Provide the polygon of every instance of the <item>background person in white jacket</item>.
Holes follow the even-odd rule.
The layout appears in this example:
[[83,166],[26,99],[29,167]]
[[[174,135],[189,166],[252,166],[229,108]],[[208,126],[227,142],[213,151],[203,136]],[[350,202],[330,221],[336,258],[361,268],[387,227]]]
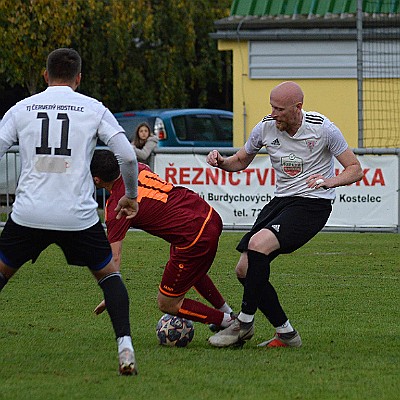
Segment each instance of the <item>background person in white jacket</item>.
[[143,122],[136,127],[134,138],[131,143],[135,151],[138,161],[150,165],[150,158],[159,141],[158,137],[152,133],[150,127],[147,123]]

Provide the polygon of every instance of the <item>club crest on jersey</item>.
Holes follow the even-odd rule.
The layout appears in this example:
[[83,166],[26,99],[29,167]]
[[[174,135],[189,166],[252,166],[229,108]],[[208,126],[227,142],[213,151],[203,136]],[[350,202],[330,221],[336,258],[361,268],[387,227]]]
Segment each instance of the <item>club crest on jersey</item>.
[[295,177],[299,175],[303,172],[303,160],[300,158],[295,156],[294,154],[290,154],[289,156],[283,157],[281,159],[281,163],[282,171],[287,175],[290,177]]
[[307,148],[311,151],[313,150],[317,143],[317,140],[305,140]]

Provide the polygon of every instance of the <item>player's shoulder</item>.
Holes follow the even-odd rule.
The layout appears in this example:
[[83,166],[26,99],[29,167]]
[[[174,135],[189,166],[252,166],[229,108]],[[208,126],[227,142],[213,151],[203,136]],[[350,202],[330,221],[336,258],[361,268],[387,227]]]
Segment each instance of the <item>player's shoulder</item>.
[[252,131],[252,136],[262,136],[268,132],[273,128],[275,127],[275,119],[270,115],[272,114],[267,114],[269,115],[264,116],[254,127]]
[[273,122],[276,120],[270,115],[272,114],[267,114],[269,115],[264,116],[260,122],[261,124]]
[[140,172],[144,170],[146,171],[153,172],[150,167],[146,164],[138,161],[138,171]]
[[85,104],[91,105],[95,107],[101,107],[105,108],[105,107],[102,102],[94,98],[79,92],[74,92],[73,95],[82,102],[87,103]]
[[307,124],[312,125],[319,126],[323,125],[325,121],[328,121],[328,118],[322,114],[315,111],[305,111],[304,115],[305,121]]

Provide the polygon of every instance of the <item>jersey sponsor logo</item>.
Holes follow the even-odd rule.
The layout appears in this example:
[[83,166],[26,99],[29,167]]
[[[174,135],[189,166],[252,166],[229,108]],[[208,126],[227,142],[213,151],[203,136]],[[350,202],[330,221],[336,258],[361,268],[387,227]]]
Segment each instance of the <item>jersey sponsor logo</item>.
[[308,140],[305,140],[307,148],[311,151],[312,151],[317,144],[318,141],[316,140],[312,140],[306,139]]
[[278,138],[277,138],[273,140],[270,144],[275,147],[280,146],[280,143]]
[[288,155],[290,156],[282,157],[281,160],[281,166],[282,170],[287,176],[291,177],[295,177],[299,175],[303,172],[303,161],[301,158],[297,157],[293,154]]
[[323,117],[319,115],[306,113],[305,120],[307,122],[311,124],[315,124],[320,125],[323,123],[324,119]]

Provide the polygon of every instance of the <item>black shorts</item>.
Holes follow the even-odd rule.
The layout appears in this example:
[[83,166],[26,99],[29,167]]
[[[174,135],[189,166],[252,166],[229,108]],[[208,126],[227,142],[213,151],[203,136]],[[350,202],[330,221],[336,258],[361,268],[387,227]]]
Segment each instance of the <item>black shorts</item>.
[[0,237],[0,259],[8,266],[16,269],[30,260],[34,263],[42,251],[47,248],[50,244],[57,244],[62,250],[68,263],[72,265],[86,266],[95,271],[100,270],[108,264],[112,258],[112,254],[111,247],[105,234],[104,229],[100,221],[93,226],[85,230],[79,231],[60,231],[30,228],[23,226],[17,224],[9,217]]
[[241,252],[247,251],[249,240],[256,233],[262,229],[269,229],[275,234],[280,244],[280,249],[272,254],[273,259],[277,255],[283,253],[290,253],[296,250],[302,246],[317,234],[325,225],[330,215],[332,208],[331,201],[326,199],[319,199],[299,197],[294,196],[292,197],[275,197],[263,208],[250,231],[246,233],[237,246],[237,250]]

